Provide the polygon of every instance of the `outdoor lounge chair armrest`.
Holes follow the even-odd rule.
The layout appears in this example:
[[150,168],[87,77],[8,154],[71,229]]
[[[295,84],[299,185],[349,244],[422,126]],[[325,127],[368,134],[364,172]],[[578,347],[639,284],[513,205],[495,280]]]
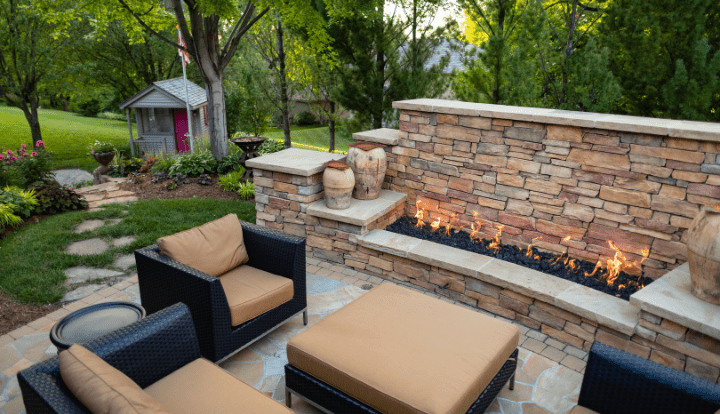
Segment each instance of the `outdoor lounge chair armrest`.
[[699,414],[714,414],[720,407],[720,386],[603,344],[596,342],[591,349],[583,380],[578,404],[602,414],[630,414],[651,413],[656,414],[685,412]]
[[[178,304],[147,317],[142,320],[105,335],[84,345],[88,349],[122,372],[142,387],[146,387],[201,356],[193,323],[188,308],[182,304]],[[72,394],[63,382],[59,370],[57,356],[17,373],[27,412],[31,414],[36,413],[88,413],[86,409]]]
[[305,239],[266,227],[241,221],[244,241],[249,258],[248,265],[273,274],[289,278],[294,280],[298,277],[305,278]]

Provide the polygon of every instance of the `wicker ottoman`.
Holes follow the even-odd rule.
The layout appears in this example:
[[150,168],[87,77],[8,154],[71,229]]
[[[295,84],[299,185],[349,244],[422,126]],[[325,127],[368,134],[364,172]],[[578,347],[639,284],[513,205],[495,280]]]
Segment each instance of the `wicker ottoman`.
[[291,406],[291,394],[297,394],[325,411],[335,413],[438,414],[483,413],[509,379],[512,388],[517,360],[519,331],[516,326],[387,282],[374,288],[366,294],[292,339],[287,348],[289,364],[285,366],[287,406]]

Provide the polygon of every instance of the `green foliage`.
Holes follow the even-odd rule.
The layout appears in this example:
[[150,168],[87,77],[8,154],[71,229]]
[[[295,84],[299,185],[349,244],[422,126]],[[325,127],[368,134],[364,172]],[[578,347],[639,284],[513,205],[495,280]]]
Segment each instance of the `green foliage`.
[[[217,162],[217,174],[225,174],[234,171],[238,171],[242,170],[244,173],[244,169],[238,161],[242,153],[238,151],[236,151],[227,155]],[[231,146],[235,147],[234,145]]]
[[0,229],[15,226],[23,222],[22,218],[21,218],[13,213],[14,209],[17,206],[10,204],[4,204],[0,203]]
[[126,119],[126,115],[118,113],[116,113],[108,111],[103,111],[105,112],[100,112],[96,114],[97,118],[104,119],[121,121],[125,121]]
[[[72,100],[71,107],[72,110],[86,117],[101,117],[98,115],[117,108],[117,106],[122,99],[118,93],[106,87],[101,87],[95,90],[82,89],[83,93],[75,95]],[[117,118],[111,118],[104,114],[104,119],[116,119],[122,121],[126,119],[123,115]]]
[[38,205],[35,210],[35,214],[56,214],[73,210],[81,210],[89,208],[86,200],[72,190],[57,183],[53,178],[47,177],[33,184],[36,195],[38,201]]
[[18,187],[5,186],[7,187],[0,189],[0,205],[8,206],[12,214],[26,219],[30,217],[39,203],[36,197],[34,190],[24,190]]
[[[52,160],[51,154],[47,152],[43,141],[38,141],[36,146],[29,154],[25,144],[21,144],[20,149],[14,152],[8,150],[4,154],[0,154],[0,162],[5,164],[0,175],[0,184],[16,184],[23,188],[27,188],[33,183],[50,174],[52,167]],[[0,151],[4,150],[3,147]]]
[[115,177],[122,177],[126,176],[131,173],[141,172],[140,171],[144,166],[146,162],[144,159],[135,157],[127,158],[122,157],[120,154],[115,154],[117,155],[113,161],[114,163],[111,167],[110,171],[108,171],[108,175]]
[[227,121],[228,131],[232,136],[250,134],[254,136],[261,136],[268,128],[273,111],[273,103],[262,90],[268,86],[267,81],[271,76],[266,64],[262,61],[257,53],[248,47],[243,48],[244,58],[238,61],[228,69],[229,75],[226,83],[225,94]]
[[300,111],[293,116],[293,123],[297,125],[301,125],[302,126],[315,124],[315,115],[308,111]]
[[234,171],[224,175],[220,175],[218,178],[218,185],[225,191],[235,191],[239,190],[241,183],[240,181],[245,171]]
[[217,162],[211,153],[206,150],[199,150],[192,154],[184,155],[177,157],[174,164],[170,168],[168,172],[170,175],[181,174],[193,177],[206,173],[214,173],[217,169]]
[[250,181],[246,181],[246,182],[240,184],[237,190],[237,192],[243,200],[248,200],[254,197],[255,193],[254,183]]
[[170,169],[173,165],[175,163],[175,159],[171,156],[167,154],[164,154],[154,163],[151,170],[153,173],[162,172],[169,173]]
[[99,141],[97,140],[87,145],[88,155],[92,155],[96,153],[100,153],[100,154],[104,153],[115,152],[116,149],[113,143],[105,141]]
[[[39,304],[58,301],[66,293],[64,269],[76,266],[99,268],[110,266],[118,256],[130,254],[135,250],[154,243],[157,238],[192,228],[232,213],[237,214],[241,220],[255,222],[255,204],[233,200],[219,200],[195,198],[166,200],[148,199],[125,205],[115,204],[93,212],[79,211],[56,215],[21,229],[0,241],[0,261],[2,268],[0,275],[0,290],[25,303]],[[105,239],[111,247],[108,251],[97,255],[79,256],[65,253],[65,247],[74,242],[87,239],[91,237]],[[107,222],[119,218],[123,219],[120,223],[79,234],[74,233],[76,226],[85,220],[95,219]],[[132,235],[137,239],[127,246],[115,247],[110,243],[113,239]],[[43,259],[39,260],[28,260],[28,254]]]
[[262,143],[258,149],[258,155],[264,155],[280,151],[285,149],[284,141],[272,139],[268,139]]

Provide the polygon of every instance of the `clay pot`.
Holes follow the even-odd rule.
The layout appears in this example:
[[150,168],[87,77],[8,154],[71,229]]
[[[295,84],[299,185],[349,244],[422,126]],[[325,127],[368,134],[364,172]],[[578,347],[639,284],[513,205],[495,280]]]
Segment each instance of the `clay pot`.
[[720,206],[714,207],[704,207],[700,213],[689,226],[687,248],[691,279],[691,291],[693,295],[707,302],[720,305]]
[[354,198],[362,200],[372,200],[378,198],[387,168],[387,161],[383,145],[374,143],[362,142],[350,144],[347,158],[347,162],[352,169],[355,175],[355,187],[353,193]]
[[345,162],[339,161],[331,161],[324,164],[326,167],[323,174],[323,183],[327,207],[331,209],[339,210],[348,208],[350,206],[353,189],[355,185],[355,177],[351,168]]
[[100,163],[102,166],[106,166],[110,164],[110,163],[113,159],[115,155],[115,152],[109,152],[105,153],[94,153],[92,154],[96,161]]

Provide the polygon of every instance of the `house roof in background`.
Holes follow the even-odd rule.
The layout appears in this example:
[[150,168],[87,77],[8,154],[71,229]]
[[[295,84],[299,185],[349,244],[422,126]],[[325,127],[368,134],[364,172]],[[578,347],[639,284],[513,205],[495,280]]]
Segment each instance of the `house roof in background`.
[[[120,104],[120,109],[124,109],[131,106],[153,91],[158,91],[169,98],[185,105],[186,101],[185,96],[185,83],[183,78],[179,77],[155,82]],[[193,110],[207,103],[207,94],[205,89],[190,81],[187,81],[188,102]]]
[[441,59],[447,54],[451,57],[447,67],[445,68],[444,73],[450,73],[456,70],[462,71],[466,69],[463,62],[464,57],[478,47],[455,39],[443,39],[440,45],[435,50],[433,54],[425,64],[425,69],[428,69],[439,64]]

